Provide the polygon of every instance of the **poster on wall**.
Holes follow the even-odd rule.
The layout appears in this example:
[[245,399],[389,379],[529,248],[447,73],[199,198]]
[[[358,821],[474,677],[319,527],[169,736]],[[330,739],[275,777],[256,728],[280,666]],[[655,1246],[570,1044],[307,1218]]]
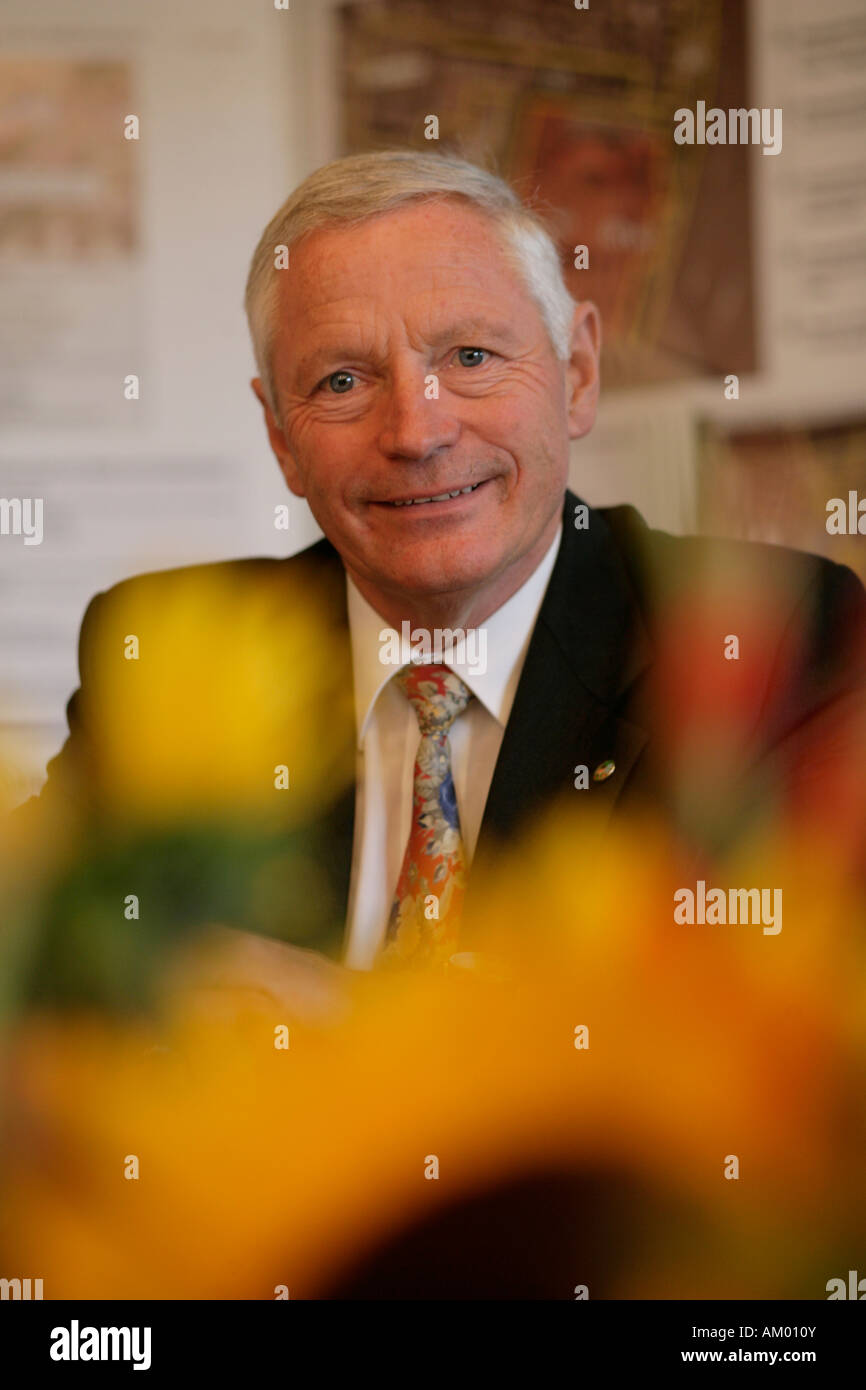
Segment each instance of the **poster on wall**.
[[133,419],[124,402],[118,364],[139,367],[141,330],[139,285],[140,227],[134,141],[124,138],[124,119],[135,111],[131,64],[114,60],[28,55],[0,55],[0,295],[5,307],[0,323],[0,430],[38,425],[41,429],[132,427]]
[[[714,146],[710,170],[705,145],[674,142],[674,112],[703,102],[725,108],[748,106],[745,14],[741,0],[694,5],[691,0],[619,0],[581,12],[552,0],[385,0],[375,5],[348,3],[340,9],[343,153],[390,146],[447,149],[498,170],[545,214],[558,241],[567,282],[574,297],[594,299],[603,314],[603,379],[612,388],[755,370],[757,363],[753,317],[749,166],[753,151],[742,145]],[[430,116],[437,116],[437,144],[430,140]]]
[[698,477],[698,514],[701,531],[791,546],[848,565],[866,582],[866,558],[863,541],[866,530],[866,418],[809,424],[776,422],[732,431],[707,424],[700,430],[700,465]]

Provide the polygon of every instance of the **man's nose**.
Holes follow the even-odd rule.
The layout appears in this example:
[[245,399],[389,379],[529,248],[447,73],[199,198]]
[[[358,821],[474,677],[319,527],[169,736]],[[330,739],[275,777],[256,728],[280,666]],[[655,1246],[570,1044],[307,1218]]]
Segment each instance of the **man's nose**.
[[382,424],[379,441],[382,452],[388,457],[422,462],[440,449],[454,446],[459,438],[460,424],[446,402],[439,398],[439,383],[437,377],[415,370],[406,370],[392,375],[383,404]]

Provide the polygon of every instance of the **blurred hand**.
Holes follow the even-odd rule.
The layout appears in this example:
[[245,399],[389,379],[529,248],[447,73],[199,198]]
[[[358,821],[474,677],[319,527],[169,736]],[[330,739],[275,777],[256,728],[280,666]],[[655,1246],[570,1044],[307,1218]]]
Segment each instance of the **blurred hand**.
[[182,991],[185,1002],[219,1020],[229,1021],[255,1011],[301,1021],[334,1021],[342,1015],[348,1003],[348,985],[353,973],[317,952],[232,928],[213,926],[179,962],[168,986]]

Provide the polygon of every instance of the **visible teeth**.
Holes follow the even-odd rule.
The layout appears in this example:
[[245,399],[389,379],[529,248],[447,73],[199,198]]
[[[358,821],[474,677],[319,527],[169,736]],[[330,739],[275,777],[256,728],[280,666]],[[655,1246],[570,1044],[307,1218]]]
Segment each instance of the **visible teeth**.
[[394,501],[391,505],[398,507],[414,505],[421,505],[434,501],[438,501],[449,500],[463,494],[471,493],[479,484],[469,485],[461,489],[429,497],[416,498],[405,501]]

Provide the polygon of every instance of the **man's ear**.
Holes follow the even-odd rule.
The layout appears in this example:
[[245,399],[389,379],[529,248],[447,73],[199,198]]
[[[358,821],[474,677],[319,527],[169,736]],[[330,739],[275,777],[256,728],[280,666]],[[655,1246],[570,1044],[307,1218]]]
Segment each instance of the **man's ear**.
[[286,440],[285,435],[267,400],[261,379],[257,377],[251,380],[250,385],[263,409],[269,441],[289,489],[300,498],[304,496],[301,476]]
[[569,360],[566,365],[566,404],[570,439],[575,439],[585,435],[594,424],[599,392],[599,362],[601,342],[601,324],[599,310],[590,300],[577,303],[572,323]]

